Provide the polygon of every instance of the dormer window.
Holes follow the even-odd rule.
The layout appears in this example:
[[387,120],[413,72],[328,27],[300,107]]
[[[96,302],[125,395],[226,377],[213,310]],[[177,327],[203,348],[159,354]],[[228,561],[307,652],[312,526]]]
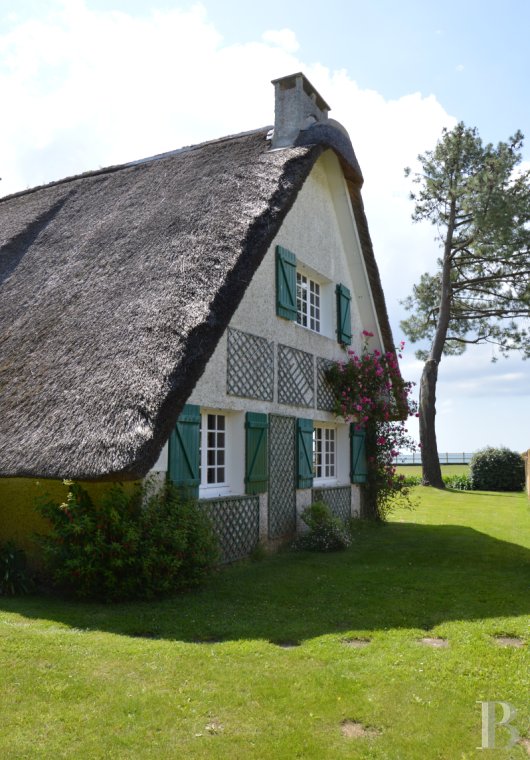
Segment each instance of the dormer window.
[[297,323],[314,331],[320,332],[320,306],[321,308],[320,284],[302,273],[297,271],[296,275],[297,285]]

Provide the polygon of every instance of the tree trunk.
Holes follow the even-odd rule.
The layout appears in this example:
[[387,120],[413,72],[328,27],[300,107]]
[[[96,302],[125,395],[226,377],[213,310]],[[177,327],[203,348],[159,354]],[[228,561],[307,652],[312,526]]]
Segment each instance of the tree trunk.
[[456,209],[456,204],[454,198],[451,202],[447,233],[444,246],[440,299],[436,329],[430,353],[423,370],[420,385],[419,419],[420,423],[420,439],[422,450],[422,480],[424,485],[429,485],[437,488],[444,489],[445,485],[442,478],[437,446],[435,427],[436,403],[436,387],[438,376],[438,367],[442,357],[450,319],[452,291],[451,280],[452,258],[452,248]]
[[422,456],[422,479],[423,485],[429,485],[441,489],[446,488],[442,478],[437,446],[435,426],[436,404],[436,387],[438,371],[437,363],[430,358],[425,364],[421,377],[419,407],[420,437]]

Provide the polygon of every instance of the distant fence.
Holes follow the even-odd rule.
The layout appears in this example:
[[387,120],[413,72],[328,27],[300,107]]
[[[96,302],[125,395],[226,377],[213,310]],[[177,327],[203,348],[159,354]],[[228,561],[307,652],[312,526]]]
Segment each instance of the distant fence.
[[[469,452],[463,452],[461,453],[439,453],[439,460],[440,464],[468,464],[473,454]],[[410,455],[398,455],[395,459],[396,464],[401,465],[419,465],[422,463],[421,452],[417,453],[414,453]]]

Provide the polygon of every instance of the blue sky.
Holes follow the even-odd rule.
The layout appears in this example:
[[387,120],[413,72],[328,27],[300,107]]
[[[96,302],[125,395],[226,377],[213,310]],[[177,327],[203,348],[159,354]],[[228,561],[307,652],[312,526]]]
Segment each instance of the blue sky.
[[[273,122],[272,79],[302,69],[332,107],[332,116],[342,122],[349,131],[365,177],[363,194],[396,342],[403,338],[398,322],[405,316],[400,304],[421,272],[431,269],[438,253],[430,227],[413,226],[403,166],[413,165],[417,154],[434,146],[443,126],[452,126],[458,119],[478,128],[485,141],[504,140],[518,128],[529,136],[523,157],[530,163],[529,2],[508,0],[502,4],[476,0],[347,2],[291,2],[271,0],[259,5],[228,0],[206,0],[202,3],[130,0],[21,0],[0,3],[0,93],[3,113],[0,123],[0,195],[84,170],[134,159]],[[516,358],[491,364],[491,349],[475,349],[458,358],[444,359],[440,371],[437,437],[440,451],[471,451],[490,443],[520,450],[530,447],[530,363]],[[402,371],[409,379],[418,380],[421,366],[408,345]]]

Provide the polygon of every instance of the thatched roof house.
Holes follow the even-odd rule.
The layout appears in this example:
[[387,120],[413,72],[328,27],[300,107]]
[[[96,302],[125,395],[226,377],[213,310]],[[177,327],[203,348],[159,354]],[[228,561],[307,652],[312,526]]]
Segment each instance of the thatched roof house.
[[384,347],[392,351],[393,343],[360,193],[363,179],[349,139],[341,126],[325,118],[303,126],[282,146],[279,120],[271,150],[270,127],[194,146],[132,164],[86,173],[0,199],[0,476],[96,479],[130,479],[145,476],[159,455],[186,400],[195,387],[255,273],[319,157],[329,149],[338,157],[347,185]]

